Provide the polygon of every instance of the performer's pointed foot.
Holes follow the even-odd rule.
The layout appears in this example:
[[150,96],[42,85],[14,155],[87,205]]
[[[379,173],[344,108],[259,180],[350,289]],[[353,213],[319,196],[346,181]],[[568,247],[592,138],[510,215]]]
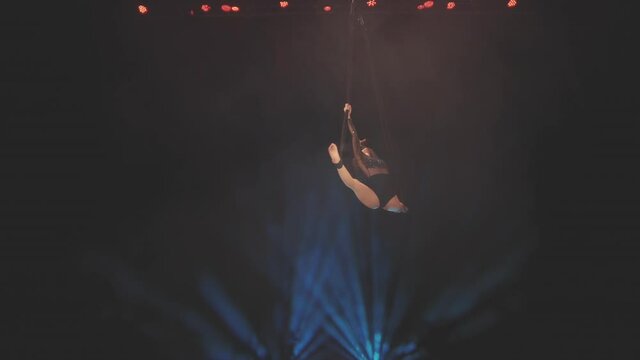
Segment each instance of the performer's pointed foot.
[[339,154],[338,149],[335,143],[331,143],[329,147],[328,146],[328,151],[329,155],[331,158],[332,163],[336,164],[340,162],[341,159]]

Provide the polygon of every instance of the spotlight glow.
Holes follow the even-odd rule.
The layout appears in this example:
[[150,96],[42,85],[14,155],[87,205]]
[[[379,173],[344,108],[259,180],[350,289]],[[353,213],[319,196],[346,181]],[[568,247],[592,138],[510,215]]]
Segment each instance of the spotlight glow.
[[425,6],[423,4],[419,4],[417,7],[418,10],[424,10],[425,8]]
[[515,0],[509,0],[507,4],[507,7],[512,8],[513,8],[517,5],[517,1]]
[[235,12],[239,12],[240,10],[241,9],[237,6],[232,6],[231,9],[231,11]]
[[367,6],[370,7],[375,7],[377,5],[377,1],[375,0],[368,0],[367,2]]
[[221,10],[224,12],[230,12],[231,10],[231,6],[226,4],[224,4],[221,6]]
[[289,2],[287,1],[280,1],[279,3],[281,8],[285,8],[289,6]]
[[432,8],[434,5],[434,1],[428,0],[430,1],[425,1],[423,5],[424,5],[424,8]]
[[447,10],[451,10],[455,8],[456,7],[456,3],[453,1],[451,1],[447,3]]
[[201,7],[200,7],[203,12],[209,12],[211,10],[211,6],[207,4],[202,4]]
[[140,14],[143,15],[147,14],[149,10],[148,9],[145,5],[138,5],[137,9]]
[[326,12],[330,12],[332,11],[332,7],[328,5],[327,5],[323,7],[323,10]]

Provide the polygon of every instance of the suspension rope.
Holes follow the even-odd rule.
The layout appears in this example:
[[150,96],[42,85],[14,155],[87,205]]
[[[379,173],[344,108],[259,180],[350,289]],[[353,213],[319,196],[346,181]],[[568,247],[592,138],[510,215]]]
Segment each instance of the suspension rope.
[[[367,29],[362,15],[358,15],[358,20],[365,44],[365,48],[370,77],[375,100],[378,119],[382,133],[383,143],[392,161],[397,161],[399,152],[397,144],[392,141],[390,135],[385,104],[378,85],[377,73],[375,69],[374,59],[372,56],[371,44]],[[394,177],[397,181],[398,190],[405,191],[406,189],[404,178],[400,176],[398,176],[396,171],[392,171],[396,173]]]
[[361,14],[358,18],[358,23],[362,31],[365,44],[365,48],[370,77],[375,101],[378,121],[382,133],[383,143],[386,150],[392,154],[389,155],[395,156],[395,148],[390,140],[389,129],[386,119],[386,113],[382,97],[380,93],[374,64],[372,54],[370,41],[364,20]]
[[[346,102],[351,103],[353,75],[353,46],[354,42],[353,40],[354,28],[355,6],[355,0],[351,0],[348,18],[348,27],[347,50],[347,60],[345,92]],[[342,122],[339,149],[339,153],[341,157],[343,156],[344,142],[347,130],[347,126],[348,116],[347,112],[344,112]]]

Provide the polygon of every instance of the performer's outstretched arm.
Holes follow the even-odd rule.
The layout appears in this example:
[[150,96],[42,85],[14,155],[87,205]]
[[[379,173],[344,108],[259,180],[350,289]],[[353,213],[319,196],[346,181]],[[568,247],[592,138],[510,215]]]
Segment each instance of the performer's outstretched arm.
[[367,168],[363,160],[363,155],[361,152],[361,145],[366,140],[360,140],[354,124],[351,117],[352,110],[352,106],[348,103],[346,103],[344,109],[347,116],[347,122],[348,128],[350,132],[353,157],[354,162],[357,167],[357,170],[361,172],[361,174],[366,176],[370,176],[369,170]]

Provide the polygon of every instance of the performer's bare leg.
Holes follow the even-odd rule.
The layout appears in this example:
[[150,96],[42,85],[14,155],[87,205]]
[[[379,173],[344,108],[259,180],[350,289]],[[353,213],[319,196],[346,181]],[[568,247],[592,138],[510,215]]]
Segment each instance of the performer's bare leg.
[[[376,209],[380,206],[380,202],[374,191],[356,179],[352,177],[346,167],[342,166],[337,170],[340,178],[345,185],[352,190],[361,203],[362,203],[369,208]],[[328,150],[332,163],[335,164],[339,163],[341,159],[336,145],[333,143],[329,146]]]

